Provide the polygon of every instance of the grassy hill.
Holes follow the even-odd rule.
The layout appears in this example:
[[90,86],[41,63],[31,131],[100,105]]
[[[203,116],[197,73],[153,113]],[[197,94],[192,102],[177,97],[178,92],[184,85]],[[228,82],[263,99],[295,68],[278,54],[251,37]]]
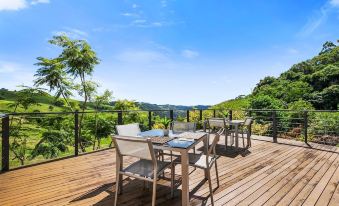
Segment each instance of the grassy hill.
[[237,110],[244,109],[248,108],[250,103],[250,99],[249,96],[240,96],[234,99],[228,100],[215,105],[210,108],[217,109],[230,109]]
[[[38,104],[28,107],[30,108],[26,111],[22,108],[18,108],[17,112],[32,112],[36,111],[45,112],[52,112],[69,111],[65,104],[62,100],[56,100],[55,97],[47,93],[43,93],[45,94],[35,96],[35,100],[36,100]],[[169,105],[171,104],[164,105],[160,105],[142,102],[136,102],[136,105],[142,110],[167,110],[171,109],[176,110],[189,110],[194,108],[197,109],[206,109],[210,107],[206,105],[187,106],[179,105]],[[18,97],[18,91],[12,91],[2,88],[0,91],[0,113],[8,113],[13,112],[14,108],[10,106]],[[108,105],[104,105],[101,109],[108,110],[113,110],[114,108],[115,102],[112,102]],[[80,105],[81,101],[74,100],[73,98],[68,101],[73,103],[71,104]],[[94,104],[90,102],[88,105],[88,109],[90,110],[94,109]]]
[[[41,112],[46,111],[44,112],[50,111],[57,112],[67,110],[67,108],[61,105],[58,106],[54,97],[47,93],[45,94],[36,96],[36,100],[38,104],[31,106],[26,112],[40,111]],[[18,92],[16,91],[11,91],[4,88],[0,89],[0,112],[3,113],[9,113],[14,111],[14,108],[10,106],[15,103],[14,102],[18,96]],[[22,108],[18,108],[17,112],[23,112],[26,111]],[[70,101],[75,101],[76,103],[76,100],[72,100]]]

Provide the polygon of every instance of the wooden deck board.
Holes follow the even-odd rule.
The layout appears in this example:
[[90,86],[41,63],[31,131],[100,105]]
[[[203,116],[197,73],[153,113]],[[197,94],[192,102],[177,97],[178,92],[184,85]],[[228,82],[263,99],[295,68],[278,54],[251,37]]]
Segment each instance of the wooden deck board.
[[[254,136],[252,143],[252,148],[244,152],[225,152],[222,139],[216,152],[221,156],[217,159],[220,185],[217,189],[214,167],[211,171],[213,188],[215,188],[214,197],[216,205],[287,205],[291,204],[320,205],[339,205],[339,148],[315,144],[307,145],[301,142],[278,139],[279,143],[272,143],[272,138]],[[0,175],[0,205],[89,205],[104,206],[113,205],[115,190],[115,153],[113,149],[103,151],[30,167],[12,171]],[[119,196],[119,205],[151,205],[151,191],[143,188],[143,182],[125,177],[124,182],[124,193]],[[190,181],[191,205],[210,205],[208,183],[204,179],[204,171],[191,168]],[[176,168],[176,185],[175,198],[170,199],[170,193],[169,170],[165,175],[167,180],[160,180],[157,191],[157,205],[180,205],[180,194],[181,190],[180,183],[180,164]],[[127,165],[132,159],[123,162]]]

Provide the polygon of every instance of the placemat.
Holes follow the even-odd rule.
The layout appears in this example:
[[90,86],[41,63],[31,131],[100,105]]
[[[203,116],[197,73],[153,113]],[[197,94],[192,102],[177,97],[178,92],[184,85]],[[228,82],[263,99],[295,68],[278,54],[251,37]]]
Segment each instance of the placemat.
[[148,137],[151,139],[152,143],[157,144],[164,144],[173,139],[174,138],[168,137],[161,137],[157,136],[159,137]]
[[181,137],[183,138],[192,139],[196,140],[201,138],[204,134],[205,133],[196,132],[198,133],[190,132],[183,132],[185,133],[178,134],[175,136],[179,138]]

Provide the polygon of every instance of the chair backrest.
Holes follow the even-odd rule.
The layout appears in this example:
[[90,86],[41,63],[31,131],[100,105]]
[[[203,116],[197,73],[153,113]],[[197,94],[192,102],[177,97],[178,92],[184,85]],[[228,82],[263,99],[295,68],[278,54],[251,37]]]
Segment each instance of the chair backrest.
[[171,123],[171,130],[176,133],[181,132],[195,132],[196,130],[196,123],[194,122],[179,122],[175,121]]
[[129,156],[136,157],[142,159],[150,160],[154,161],[155,160],[155,156],[152,143],[150,139],[144,139],[136,137],[117,136],[113,136],[113,141],[115,145],[116,149],[116,150],[120,156]]
[[226,126],[226,120],[223,118],[210,118],[207,120],[208,126],[210,129],[214,127],[219,128],[225,128]]
[[208,154],[214,154],[215,156],[216,150],[215,152],[215,148],[220,138],[220,135],[217,133],[216,133],[211,145],[210,145],[208,150]]
[[253,118],[249,117],[247,117],[244,122],[244,126],[250,126],[252,124],[253,120]]
[[131,123],[133,124],[119,125],[116,126],[117,134],[121,136],[129,136],[134,137],[138,136],[138,135],[141,131],[138,123]]

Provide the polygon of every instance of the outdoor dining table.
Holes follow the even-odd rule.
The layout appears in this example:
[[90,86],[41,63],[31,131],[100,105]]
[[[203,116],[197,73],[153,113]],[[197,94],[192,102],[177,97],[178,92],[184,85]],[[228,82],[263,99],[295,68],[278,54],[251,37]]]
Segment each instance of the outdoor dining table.
[[[181,138],[194,139],[194,143],[187,147],[188,148],[170,147],[169,145],[165,144],[159,144],[153,143],[153,148],[156,149],[160,150],[176,152],[180,153],[181,157],[181,161],[182,191],[182,205],[189,205],[189,161],[188,156],[189,150],[193,149],[196,145],[203,141],[204,145],[205,154],[207,154],[208,146],[208,134],[204,132],[185,132],[177,136]],[[205,172],[205,176],[207,179],[207,175]],[[153,132],[149,131],[148,134]]]
[[[239,136],[239,126],[243,124],[244,124],[245,121],[243,120],[231,120],[227,122],[229,125],[234,126],[235,136],[236,141],[235,142],[235,149],[238,149],[239,145],[239,140],[238,142]],[[231,137],[231,139],[233,145],[233,140]]]
[[[234,127],[235,135],[235,140],[236,138],[235,145],[235,146],[236,151],[239,147],[238,138],[239,140],[239,126],[243,124],[244,124],[245,120],[227,120],[226,123],[228,125],[230,125]],[[224,120],[223,119],[217,120],[219,119],[213,121],[220,121],[222,124]],[[233,145],[234,141],[232,137],[231,140],[231,145]],[[204,128],[206,128],[206,124],[207,122],[206,120],[204,124]],[[227,138],[226,136],[225,138]]]

